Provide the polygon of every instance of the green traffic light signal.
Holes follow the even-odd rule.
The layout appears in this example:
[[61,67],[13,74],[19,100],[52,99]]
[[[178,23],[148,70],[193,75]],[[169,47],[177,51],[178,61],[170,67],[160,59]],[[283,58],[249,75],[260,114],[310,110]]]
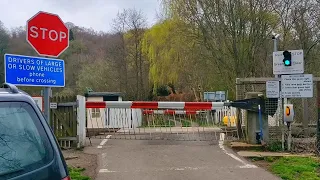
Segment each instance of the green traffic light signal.
[[285,66],[290,66],[291,62],[289,60],[285,60],[284,63]]
[[287,51],[285,51],[283,52],[284,60],[283,58],[284,66],[291,66],[292,65],[292,61],[291,52]]

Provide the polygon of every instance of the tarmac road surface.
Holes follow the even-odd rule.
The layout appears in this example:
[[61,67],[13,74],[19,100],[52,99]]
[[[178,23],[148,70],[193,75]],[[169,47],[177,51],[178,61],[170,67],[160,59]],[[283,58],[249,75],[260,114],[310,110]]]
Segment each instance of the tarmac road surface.
[[223,146],[223,142],[220,134],[220,140],[212,141],[181,141],[159,140],[135,140],[113,139],[104,140],[103,146],[100,146],[99,166],[98,174],[95,180],[184,180],[271,180],[278,180],[279,178],[264,170],[255,166],[249,162],[235,155],[231,150],[227,149]]

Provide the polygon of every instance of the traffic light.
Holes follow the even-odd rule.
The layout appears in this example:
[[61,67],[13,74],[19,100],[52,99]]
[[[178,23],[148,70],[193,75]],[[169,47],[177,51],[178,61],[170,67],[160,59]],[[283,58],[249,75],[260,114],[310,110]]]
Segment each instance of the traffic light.
[[283,53],[284,59],[283,60],[284,66],[291,66],[292,64],[292,59],[291,52],[287,51],[284,51]]

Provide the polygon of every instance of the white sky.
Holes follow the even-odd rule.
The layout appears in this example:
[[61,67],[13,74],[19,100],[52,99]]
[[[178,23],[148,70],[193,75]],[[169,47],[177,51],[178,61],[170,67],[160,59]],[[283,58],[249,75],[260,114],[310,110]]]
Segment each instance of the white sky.
[[147,19],[149,25],[152,25],[156,20],[156,15],[159,11],[160,5],[160,0],[0,0],[0,21],[4,23],[5,27],[9,29],[21,26],[25,26],[27,20],[39,11],[44,11],[56,14],[58,14],[64,22],[71,22],[78,26],[89,28],[92,28],[96,31],[103,31],[107,32],[111,30],[112,19],[115,18],[118,11],[122,11],[123,9],[134,8],[138,10],[141,10]]

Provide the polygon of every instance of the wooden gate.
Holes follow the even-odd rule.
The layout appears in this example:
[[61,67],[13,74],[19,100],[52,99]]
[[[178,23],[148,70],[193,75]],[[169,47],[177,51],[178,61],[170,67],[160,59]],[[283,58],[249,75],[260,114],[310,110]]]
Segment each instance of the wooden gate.
[[68,96],[66,97],[62,96],[58,96],[60,97],[55,97],[51,98],[50,102],[53,103],[57,103],[57,107],[55,109],[51,109],[51,113],[50,124],[53,131],[58,140],[61,147],[64,148],[68,148],[73,147],[76,145],[77,139],[77,103],[76,96]]

